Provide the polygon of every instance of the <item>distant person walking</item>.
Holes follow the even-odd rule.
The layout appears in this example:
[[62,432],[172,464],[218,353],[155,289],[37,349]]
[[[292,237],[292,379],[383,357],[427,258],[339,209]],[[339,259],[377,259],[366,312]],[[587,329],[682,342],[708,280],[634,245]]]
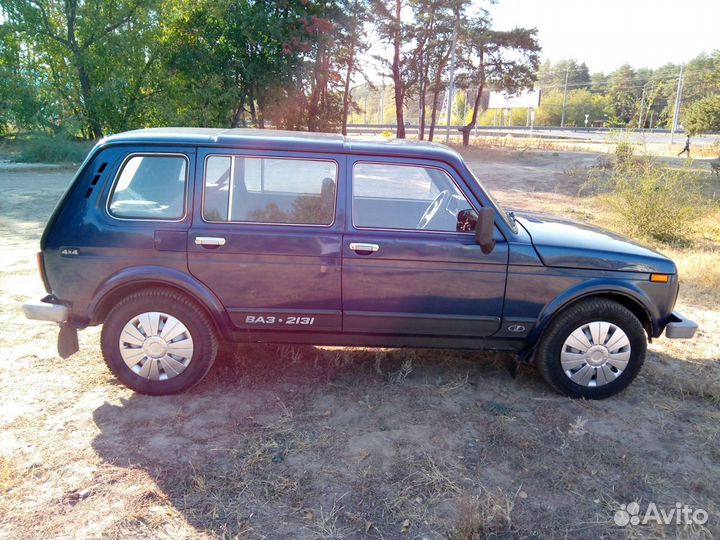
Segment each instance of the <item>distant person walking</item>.
[[678,157],[684,153],[687,153],[687,156],[690,157],[690,136],[688,135],[686,139],[684,148],[683,149],[678,155]]

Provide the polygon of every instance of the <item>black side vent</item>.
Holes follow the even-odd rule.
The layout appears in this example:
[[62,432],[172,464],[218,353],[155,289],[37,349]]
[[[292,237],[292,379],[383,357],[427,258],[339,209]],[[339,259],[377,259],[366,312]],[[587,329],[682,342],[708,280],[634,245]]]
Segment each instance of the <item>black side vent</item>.
[[89,198],[93,190],[94,186],[96,186],[101,176],[101,174],[105,169],[108,163],[102,163],[99,167],[96,174],[93,178],[90,183],[90,187],[86,191],[84,196],[86,199]]

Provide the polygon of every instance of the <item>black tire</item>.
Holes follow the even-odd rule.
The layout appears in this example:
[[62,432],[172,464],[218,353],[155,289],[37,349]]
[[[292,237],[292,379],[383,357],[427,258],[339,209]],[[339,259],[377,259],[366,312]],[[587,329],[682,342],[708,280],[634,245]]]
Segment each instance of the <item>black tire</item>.
[[[561,312],[549,325],[544,332],[536,349],[535,356],[535,363],[543,378],[558,392],[572,398],[603,399],[614,395],[626,388],[635,378],[643,365],[647,348],[647,336],[641,323],[633,313],[622,305],[607,299],[596,298],[582,301]],[[561,365],[561,353],[563,345],[572,332],[584,325],[595,321],[606,321],[618,327],[626,334],[630,344],[630,357],[625,368],[615,380],[599,386],[585,386],[570,379]]]
[[[108,314],[104,322],[101,337],[101,348],[104,359],[111,372],[126,386],[139,393],[153,395],[165,395],[181,392],[198,383],[209,371],[216,357],[218,348],[218,339],[212,322],[204,310],[195,302],[184,295],[171,289],[159,288],[149,288],[131,294],[116,305]],[[166,380],[153,380],[140,376],[130,369],[123,359],[120,350],[119,340],[124,327],[133,317],[146,312],[161,312],[172,316],[184,324],[192,337],[193,351],[186,368],[178,374]]]

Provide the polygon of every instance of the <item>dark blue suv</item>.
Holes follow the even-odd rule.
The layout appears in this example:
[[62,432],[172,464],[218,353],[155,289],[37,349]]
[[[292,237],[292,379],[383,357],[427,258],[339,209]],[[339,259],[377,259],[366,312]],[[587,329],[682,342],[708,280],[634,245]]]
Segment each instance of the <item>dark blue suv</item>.
[[139,393],[164,394],[185,390],[206,375],[218,351],[218,341],[397,347],[484,348],[516,352],[520,360],[534,363],[553,389],[571,397],[606,398],[628,385],[641,369],[649,337],[691,338],[698,326],[672,310],[679,290],[675,263],[660,254],[605,231],[548,216],[507,213],[496,204],[456,152],[439,144],[354,140],[332,135],[256,130],[154,129],[129,132],[105,138],[92,150],[50,218],[42,238],[38,260],[48,297],[23,307],[28,318],[60,322],[59,353],[65,358],[77,351],[77,329],[103,323],[101,346],[106,363],[119,380]]

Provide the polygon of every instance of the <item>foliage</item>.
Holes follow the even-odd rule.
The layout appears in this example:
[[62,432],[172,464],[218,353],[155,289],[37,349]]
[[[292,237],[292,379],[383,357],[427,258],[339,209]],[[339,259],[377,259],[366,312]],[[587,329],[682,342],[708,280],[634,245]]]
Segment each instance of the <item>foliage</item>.
[[547,60],[538,68],[536,87],[545,91],[563,91],[565,84],[565,79],[567,74],[568,90],[589,89],[591,85],[591,79],[587,65],[584,62],[580,63],[574,59],[568,60],[561,60],[554,64]]
[[[465,123],[464,143],[475,124],[489,122],[483,97],[489,90],[513,92],[534,86],[543,90],[542,106],[537,112],[536,125],[559,125],[567,77],[565,120],[570,127],[600,122],[615,126],[668,126],[672,119],[679,66],[670,64],[652,71],[624,65],[611,74],[590,73],[587,65],[572,58],[538,66],[539,45],[535,29],[522,27],[502,32],[495,28],[488,11],[467,0],[182,0],[0,0],[0,135],[13,132],[66,133],[73,137],[96,139],[108,133],[149,126],[176,125],[228,127],[250,126],[346,132],[347,117],[360,110],[353,91],[363,73],[363,55],[370,50],[370,34],[388,44],[390,57],[380,59],[393,84],[364,89],[370,122],[379,117],[379,102],[383,101],[383,122],[395,122],[398,136],[403,136],[405,118],[421,124],[420,138],[432,138],[448,89],[452,42],[456,44],[454,121]],[[693,58],[684,68],[685,83],[679,120],[695,132],[716,129],[714,96],[720,95],[720,50]],[[524,113],[515,111],[513,119],[522,122]],[[371,88],[377,97],[367,99]]]
[[686,243],[695,225],[703,216],[710,203],[704,194],[705,176],[686,164],[679,168],[673,168],[662,164],[648,154],[635,155],[633,146],[620,140],[616,146],[613,165],[609,172],[598,168],[582,189],[589,191],[600,191],[602,199],[622,221],[621,226],[632,236],[670,243]]
[[142,89],[154,58],[153,50],[148,48],[154,41],[153,36],[160,15],[155,0],[140,2],[128,0],[92,3],[74,0],[0,0],[0,6],[7,20],[2,29],[18,42],[23,53],[19,56],[21,72],[31,84],[35,84],[38,95],[53,110],[45,111],[44,120],[57,128],[77,125],[72,120],[78,120],[82,133],[91,138],[101,137],[105,129],[116,130],[126,129],[134,120],[138,102],[143,96]]
[[697,134],[712,131],[720,131],[720,94],[716,94],[699,100],[691,105],[685,113],[684,118],[684,128],[691,134]]
[[[594,121],[604,121],[605,111],[608,107],[608,99],[605,95],[593,93],[585,89],[568,91],[566,106],[565,125],[572,127],[585,127],[585,114],[588,114],[588,126],[592,126]],[[536,126],[554,126],[560,124],[562,113],[563,91],[551,90],[542,95],[541,105],[536,114]]]
[[[556,63],[545,62],[538,71],[536,88],[542,89],[543,95],[538,113],[538,125],[559,125],[558,99],[561,108],[565,71],[568,67],[568,102],[566,112],[566,124],[578,126],[585,125],[574,120],[571,124],[568,116],[571,110],[570,103],[574,92],[579,88],[588,90],[592,94],[599,97],[595,104],[604,104],[600,112],[593,106],[589,122],[602,121],[606,127],[670,127],[674,113],[674,105],[680,66],[669,63],[654,70],[643,68],[635,69],[626,64],[609,74],[597,72],[586,78],[586,70],[574,60],[562,60]],[[720,94],[720,50],[707,54],[702,54],[688,62],[683,69],[684,82],[680,118],[681,123],[687,126],[687,121],[693,113],[693,104],[703,99]],[[588,99],[583,96],[583,107],[590,110]]]
[[611,74],[608,83],[608,95],[610,103],[607,112],[619,119],[620,125],[628,125],[634,117],[638,104],[636,88],[635,72],[629,64],[625,64]]

